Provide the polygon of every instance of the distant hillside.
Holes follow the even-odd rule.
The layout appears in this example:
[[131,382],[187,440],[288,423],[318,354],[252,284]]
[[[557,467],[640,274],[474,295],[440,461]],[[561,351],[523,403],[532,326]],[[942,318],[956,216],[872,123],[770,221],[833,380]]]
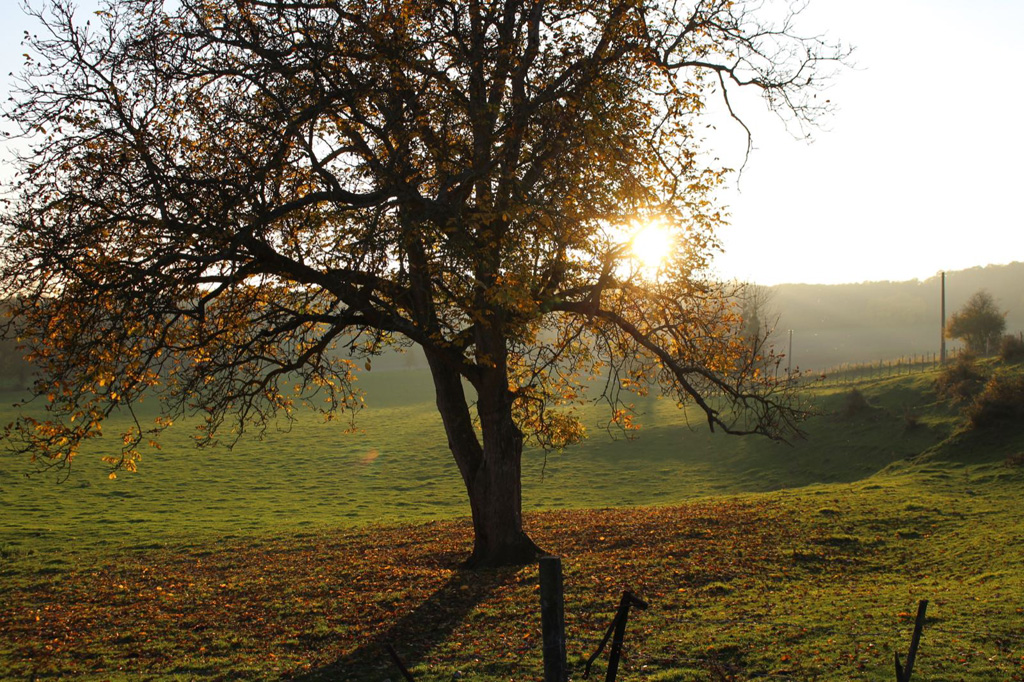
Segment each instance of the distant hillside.
[[[772,299],[769,306],[779,317],[774,343],[779,350],[786,352],[788,330],[793,329],[793,367],[818,370],[846,362],[857,363],[939,352],[939,328],[940,277],[936,276],[923,281],[883,282],[831,285],[787,284],[770,287]],[[947,273],[947,316],[961,307],[971,294],[980,289],[988,290],[1007,314],[1007,330],[1013,332],[1024,330],[1024,263],[1016,262],[1008,265],[980,267]],[[0,341],[0,388],[24,387],[29,382],[29,372],[22,362],[13,341]],[[389,351],[373,360],[374,372],[426,368],[426,361],[418,347],[403,353]]]
[[[772,287],[772,308],[780,316],[775,344],[785,351],[788,330],[793,329],[793,363],[805,369],[820,369],[843,362],[868,362],[908,355],[938,352],[940,340],[940,276],[922,280],[832,285],[787,284]],[[946,273],[946,316],[959,309],[974,292],[984,288],[993,295],[1001,309],[1007,312],[1007,330],[1013,332],[1024,330],[1024,263],[1017,262],[1007,265],[979,267]]]

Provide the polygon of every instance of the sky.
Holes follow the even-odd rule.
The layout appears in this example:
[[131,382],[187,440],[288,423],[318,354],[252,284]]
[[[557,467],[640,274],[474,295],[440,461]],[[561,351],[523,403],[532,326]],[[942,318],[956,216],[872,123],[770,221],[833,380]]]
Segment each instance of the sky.
[[[1024,225],[1019,198],[1024,197],[1024,89],[1018,86],[1024,55],[1024,3],[1019,0],[811,0],[799,23],[806,33],[821,33],[855,47],[852,67],[839,72],[826,95],[839,110],[817,130],[811,143],[795,138],[753,98],[736,99],[754,135],[755,149],[742,173],[721,196],[731,215],[731,224],[720,233],[725,251],[715,261],[719,275],[769,285],[787,282],[824,283],[924,279],[943,271],[1024,260]],[[21,34],[32,26],[14,0],[0,0],[0,92],[6,101],[12,79],[6,74],[21,67]],[[741,128],[727,121],[720,124],[712,152],[733,168],[742,165],[745,136]],[[83,18],[97,6],[97,0],[79,0]]]
[[923,279],[942,271],[1024,260],[1024,220],[1020,211],[1024,190],[1024,127],[1024,89],[1019,87],[1020,65],[1024,63],[1024,2],[1012,0],[811,0],[802,24],[853,45],[855,67],[841,72],[827,95],[840,108],[811,144],[792,139],[772,117],[755,115],[750,123],[757,147],[735,190],[727,195],[733,225],[722,233],[726,253],[717,260],[721,273],[769,285],[785,282],[831,283]]

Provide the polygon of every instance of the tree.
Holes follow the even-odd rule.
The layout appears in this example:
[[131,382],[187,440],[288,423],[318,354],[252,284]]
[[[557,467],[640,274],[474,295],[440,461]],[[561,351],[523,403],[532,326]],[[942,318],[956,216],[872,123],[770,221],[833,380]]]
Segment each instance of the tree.
[[23,390],[28,383],[28,367],[22,360],[14,340],[2,339],[0,343],[0,386],[7,389]]
[[773,343],[780,316],[776,311],[774,304],[775,290],[762,285],[748,284],[739,288],[737,296],[742,320],[742,334],[753,362],[758,363],[766,370],[777,369],[782,357],[775,353]]
[[945,332],[947,338],[964,340],[968,352],[978,354],[987,353],[998,344],[1006,328],[1005,313],[1000,312],[992,295],[984,290],[979,290],[972,295],[961,309],[952,315],[947,324]]
[[[10,115],[34,144],[22,160],[18,199],[5,214],[3,291],[22,303],[17,310],[48,418],[24,418],[7,431],[14,447],[43,463],[68,465],[84,440],[100,435],[102,419],[152,393],[162,401],[164,417],[122,433],[123,449],[107,459],[113,467],[134,470],[140,447],[181,416],[200,415],[206,425],[200,442],[262,428],[304,403],[332,416],[359,408],[352,372],[388,346],[420,345],[427,359],[449,445],[468,491],[475,532],[472,565],[529,561],[539,551],[521,527],[520,464],[524,443],[558,449],[585,436],[575,413],[589,376],[601,376],[613,426],[633,428],[627,390],[643,394],[651,388],[703,410],[711,429],[786,438],[797,430],[794,397],[749,362],[730,292],[707,275],[723,216],[713,198],[727,171],[703,166],[696,132],[699,114],[715,96],[733,112],[729,92],[741,85],[757,89],[772,108],[797,123],[811,121],[829,106],[809,94],[844,50],[794,33],[791,13],[776,22],[756,18],[757,3],[700,0],[690,7],[654,0],[180,0],[171,14],[159,0],[111,0],[91,27],[75,25],[69,0],[36,13],[49,33],[31,41],[36,53]],[[676,246],[654,272],[630,253],[630,233],[648,221],[661,221]]]

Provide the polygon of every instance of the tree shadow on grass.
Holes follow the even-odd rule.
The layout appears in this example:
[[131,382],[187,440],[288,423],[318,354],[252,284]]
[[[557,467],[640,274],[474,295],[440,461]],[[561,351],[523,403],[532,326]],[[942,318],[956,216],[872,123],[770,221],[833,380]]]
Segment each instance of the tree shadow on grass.
[[407,667],[411,668],[420,663],[457,628],[468,614],[498,588],[515,581],[522,567],[511,567],[499,569],[479,570],[459,569],[439,590],[391,626],[357,648],[332,663],[290,678],[296,682],[321,682],[402,680],[402,675],[389,656],[386,645],[391,644]]

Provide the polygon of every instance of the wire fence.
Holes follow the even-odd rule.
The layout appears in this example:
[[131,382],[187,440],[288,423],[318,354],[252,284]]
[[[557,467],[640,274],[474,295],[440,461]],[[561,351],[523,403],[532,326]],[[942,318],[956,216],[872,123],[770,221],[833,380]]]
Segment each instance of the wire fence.
[[[744,679],[809,680],[825,674],[825,669],[817,669],[813,663],[800,662],[796,653],[792,662],[800,671],[776,671],[750,668],[742,659],[755,658],[761,649],[755,644],[743,645],[733,634],[739,631],[774,630],[791,630],[794,637],[810,635],[829,638],[829,644],[835,646],[833,639],[868,645],[865,650],[873,648],[878,652],[889,650],[895,655],[896,682],[910,682],[914,661],[923,633],[958,640],[963,644],[972,640],[975,648],[989,644],[1002,651],[1018,651],[1024,644],[1024,632],[996,632],[954,627],[926,618],[927,599],[918,603],[916,618],[910,613],[900,613],[900,622],[872,627],[849,627],[848,623],[808,623],[747,616],[736,618],[675,617],[672,624],[691,626],[695,629],[711,628],[724,636],[728,651],[721,656],[710,639],[706,653],[694,653],[691,642],[680,642],[679,649],[668,652],[673,666],[692,666],[711,674],[711,680],[726,682]],[[909,639],[909,650],[904,658],[898,649]],[[586,671],[601,650],[601,646],[587,662]],[[620,607],[616,620],[624,616]],[[612,674],[604,679],[616,679],[613,669]],[[991,650],[983,653],[990,660]],[[945,642],[933,646],[944,647]]]
[[[843,659],[842,642],[855,644],[860,655],[870,652],[895,657],[895,682],[910,682],[915,659],[922,638],[932,641],[926,648],[942,650],[953,640],[992,661],[994,653],[1019,651],[1024,644],[1024,633],[981,631],[969,628],[957,628],[925,616],[927,600],[920,600],[915,618],[911,613],[900,613],[900,622],[872,627],[849,627],[848,623],[808,623],[747,616],[740,618],[677,617],[672,619],[673,626],[687,626],[710,633],[703,646],[696,648],[688,638],[663,648],[658,656],[663,663],[679,669],[691,668],[711,676],[699,678],[720,682],[760,679],[806,681],[828,676],[829,669],[809,660],[802,660],[807,654],[795,638],[806,636],[825,637],[837,661]],[[636,636],[626,632],[630,610],[656,608],[656,604],[648,604],[628,591],[624,593],[616,613],[589,657],[572,663],[567,660],[561,593],[557,589],[555,598],[541,596],[545,682],[566,682],[570,679],[615,681],[641,678],[645,675],[633,667],[620,668],[620,661],[636,644]],[[790,641],[794,654],[778,659],[789,662],[790,670],[772,670],[755,662],[767,647],[778,648],[782,640]],[[760,644],[745,642],[734,635],[740,632],[749,633],[766,629],[776,631],[790,630],[793,634],[779,635]],[[386,651],[406,682],[418,682],[392,646],[386,643]],[[545,623],[545,609],[550,613],[553,606],[557,616]],[[994,650],[981,651],[986,644],[994,646]]]
[[[663,647],[658,655],[662,662],[674,668],[694,668],[715,682],[757,679],[798,680],[818,679],[827,671],[804,659],[808,653],[795,644],[798,638],[806,636],[825,638],[837,661],[842,658],[841,641],[856,643],[856,652],[890,653],[896,682],[911,682],[921,639],[926,630],[931,635],[942,635],[976,649],[992,643],[998,652],[1011,653],[1015,661],[1018,648],[1024,644],[1024,633],[1018,631],[998,633],[956,628],[926,616],[928,599],[918,601],[916,617],[900,610],[897,622],[887,625],[865,622],[851,628],[849,622],[808,623],[746,616],[738,618],[677,617],[672,619],[673,626],[682,626],[692,632],[701,631],[708,634],[703,646],[695,647],[690,636],[677,640],[678,646]],[[568,682],[569,678],[589,680],[594,667],[606,682],[615,682],[619,678],[621,661],[636,635],[626,636],[630,613],[656,607],[627,590],[623,594],[615,614],[592,654],[585,662],[570,664],[567,655],[561,557],[547,556],[540,559],[540,618],[542,627],[543,675],[544,682]],[[783,642],[794,644],[792,656],[783,653],[778,659],[790,666],[790,670],[766,669],[753,662],[768,648],[775,650]],[[744,643],[734,635],[768,628],[776,633],[761,645]],[[387,642],[385,649],[406,682],[417,682],[392,645]],[[722,636],[727,644],[719,649],[715,633]],[[636,680],[636,670],[626,670],[625,677]],[[948,641],[935,644],[940,650],[948,646]],[[995,660],[987,651],[982,653],[989,662]],[[598,659],[607,657],[607,666],[602,666]],[[793,634],[780,634],[787,629]]]
[[[850,362],[832,365],[821,371],[804,371],[793,377],[800,385],[807,386],[835,387],[882,379],[936,371],[943,365],[938,352],[905,355],[873,362],[854,363]],[[946,364],[956,360],[964,351],[960,348],[953,348],[946,353]]]

